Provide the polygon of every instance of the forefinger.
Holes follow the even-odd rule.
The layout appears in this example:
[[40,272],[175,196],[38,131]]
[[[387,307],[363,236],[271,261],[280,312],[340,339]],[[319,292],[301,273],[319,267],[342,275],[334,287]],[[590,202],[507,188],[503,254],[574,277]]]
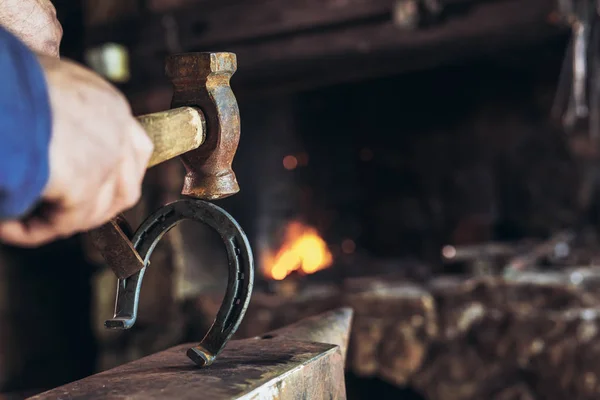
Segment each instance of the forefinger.
[[57,233],[53,226],[38,219],[34,219],[26,222],[22,221],[9,221],[0,223],[0,241],[10,245],[22,247],[37,247],[49,243],[57,237]]

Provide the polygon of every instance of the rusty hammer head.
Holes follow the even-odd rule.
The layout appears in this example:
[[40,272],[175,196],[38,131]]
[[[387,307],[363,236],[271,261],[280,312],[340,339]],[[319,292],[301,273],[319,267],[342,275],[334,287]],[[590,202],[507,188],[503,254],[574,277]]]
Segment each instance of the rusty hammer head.
[[191,106],[199,109],[203,112],[206,122],[206,137],[204,142],[198,149],[188,152],[180,157],[187,171],[182,194],[192,197],[209,200],[221,199],[233,195],[239,191],[237,180],[231,166],[238,145],[240,133],[240,116],[237,102],[229,83],[237,68],[236,54],[228,53],[184,53],[167,57],[166,72],[174,87],[174,92],[171,107]]

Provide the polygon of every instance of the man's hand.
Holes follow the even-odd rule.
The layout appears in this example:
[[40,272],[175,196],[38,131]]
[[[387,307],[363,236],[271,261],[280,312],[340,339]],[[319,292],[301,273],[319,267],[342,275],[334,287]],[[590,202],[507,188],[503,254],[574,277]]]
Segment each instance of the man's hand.
[[56,16],[56,10],[50,0],[0,0],[0,24],[24,42],[29,48],[38,53],[56,57],[59,57],[59,49],[63,32],[62,27]]
[[48,206],[44,215],[36,215],[23,221],[11,221],[0,224],[0,241],[21,246],[35,246],[99,226],[123,210],[131,207],[139,200],[142,180],[153,149],[152,143],[131,113],[129,105],[122,94],[96,74],[71,62],[45,56],[40,56],[48,84],[53,118],[53,133],[50,149],[50,178],[43,194],[43,200]]

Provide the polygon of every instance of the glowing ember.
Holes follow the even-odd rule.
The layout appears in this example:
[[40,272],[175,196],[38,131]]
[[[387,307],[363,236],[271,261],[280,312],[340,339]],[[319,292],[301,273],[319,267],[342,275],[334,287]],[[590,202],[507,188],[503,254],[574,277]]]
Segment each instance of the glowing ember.
[[332,264],[333,258],[325,242],[314,228],[305,225],[299,222],[291,222],[286,228],[283,244],[277,252],[266,252],[262,258],[262,265],[265,275],[276,280],[282,280],[291,273],[297,270],[302,273],[307,274],[311,274],[328,267]]

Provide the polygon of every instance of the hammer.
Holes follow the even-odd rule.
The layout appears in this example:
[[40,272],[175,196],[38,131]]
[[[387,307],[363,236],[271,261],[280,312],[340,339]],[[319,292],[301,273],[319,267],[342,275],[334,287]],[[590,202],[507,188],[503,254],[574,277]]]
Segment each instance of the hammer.
[[[154,150],[148,165],[150,167],[179,156],[187,172],[182,191],[182,195],[205,200],[221,199],[239,192],[239,186],[231,165],[239,142],[240,130],[240,118],[238,105],[230,84],[230,79],[237,69],[236,55],[231,53],[184,53],[167,57],[166,73],[173,85],[174,91],[170,110],[137,117],[154,144]],[[94,244],[119,279],[125,279],[145,268],[144,262],[131,243],[132,232],[124,217],[120,214],[104,225],[91,231],[90,235]]]

